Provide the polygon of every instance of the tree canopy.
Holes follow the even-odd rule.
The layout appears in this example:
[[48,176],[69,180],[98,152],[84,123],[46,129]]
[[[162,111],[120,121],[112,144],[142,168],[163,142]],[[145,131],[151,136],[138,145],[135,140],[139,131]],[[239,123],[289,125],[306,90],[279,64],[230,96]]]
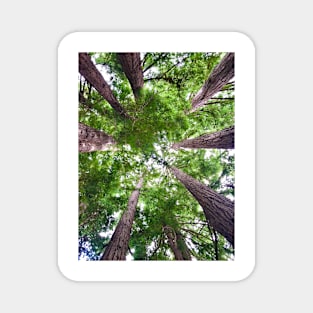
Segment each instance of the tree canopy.
[[[195,188],[211,191],[233,211],[235,190],[234,115],[235,92],[234,71],[234,54],[222,52],[192,53],[112,53],[79,53],[78,109],[79,113],[79,192],[78,259],[83,260],[100,260],[107,248],[112,246],[113,233],[122,227],[120,223],[128,213],[132,197],[137,189],[134,215],[131,220],[130,236],[127,240],[127,260],[232,260],[234,256],[234,245],[216,221],[214,215],[206,214],[203,201],[178,177],[182,171],[185,179],[198,184]],[[206,145],[186,146],[185,141],[198,140],[205,137]],[[227,223],[233,223],[233,214],[226,215]],[[224,138],[227,132],[227,145],[218,138]],[[224,210],[222,204],[214,210]],[[208,199],[213,203],[217,199]]]

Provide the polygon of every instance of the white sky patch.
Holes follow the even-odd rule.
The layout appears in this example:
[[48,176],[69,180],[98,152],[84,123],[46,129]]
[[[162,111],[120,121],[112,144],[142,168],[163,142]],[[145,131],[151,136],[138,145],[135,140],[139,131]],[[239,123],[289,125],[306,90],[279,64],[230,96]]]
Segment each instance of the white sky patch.
[[169,154],[178,154],[178,150],[170,148],[167,150],[171,153]]
[[138,162],[142,161],[141,160],[141,158],[137,155],[136,154],[133,158]]
[[162,150],[160,145],[159,145],[155,143],[153,146],[154,146],[155,151],[161,155],[162,157],[163,155]]
[[205,160],[206,159],[208,159],[213,155],[215,154],[209,149],[207,149],[204,155]]
[[97,234],[102,238],[104,238],[108,236],[112,236],[114,231],[109,231],[105,232],[101,232]]
[[[113,230],[109,230],[105,232],[101,232],[97,234],[102,238],[107,237],[112,237],[112,236],[114,232],[115,228]],[[121,215],[121,212],[114,212],[112,216],[114,219],[115,220],[119,219]]]
[[131,151],[131,146],[129,144],[125,144],[124,146],[123,144],[123,149],[127,151]]
[[[133,256],[128,252],[126,256],[126,261],[132,261],[133,260]],[[132,254],[133,253],[135,252],[131,250]]]
[[142,212],[144,210],[145,204],[142,202],[139,203],[140,212]]
[[152,243],[147,247],[147,255],[150,256],[151,256],[156,247],[156,245],[155,241],[150,242]]
[[206,179],[201,180],[204,182],[202,183],[206,183],[204,184],[209,185],[209,181]]
[[101,64],[96,64],[96,58],[99,57],[99,54],[93,54],[91,58],[96,67],[102,75],[104,79],[110,86],[112,85],[111,80],[111,74],[108,73],[105,66]]

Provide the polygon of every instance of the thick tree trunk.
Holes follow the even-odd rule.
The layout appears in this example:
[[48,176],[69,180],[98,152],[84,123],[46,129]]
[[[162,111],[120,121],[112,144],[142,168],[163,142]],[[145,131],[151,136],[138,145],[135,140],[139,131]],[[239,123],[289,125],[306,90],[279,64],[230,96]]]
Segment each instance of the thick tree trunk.
[[163,230],[168,240],[168,242],[176,260],[191,260],[191,256],[188,247],[187,247],[182,235],[177,231],[171,227],[167,225],[163,225]]
[[127,209],[122,216],[116,228],[108,245],[105,249],[103,256],[102,255],[101,260],[126,260],[126,256],[128,249],[129,242],[132,224],[134,219],[135,213],[140,191],[142,187],[143,183],[143,178],[140,178],[135,190],[132,193],[129,199]]
[[234,53],[227,53],[218,65],[214,68],[209,77],[200,90],[192,100],[192,107],[189,113],[196,111],[199,108],[206,104],[209,99],[215,94],[222,89],[223,86],[228,83],[230,79],[234,78]]
[[116,142],[113,138],[102,131],[98,130],[97,130],[82,123],[79,123],[78,133],[79,139],[79,152],[105,151],[111,149],[116,143]]
[[129,118],[129,116],[113,94],[109,86],[106,82],[101,74],[96,67],[87,53],[79,53],[79,72],[99,93],[112,107],[114,110],[124,117]]
[[206,149],[210,148],[223,149],[234,149],[234,137],[235,127],[234,126],[227,128],[217,132],[202,135],[198,137],[191,139],[187,139],[177,143],[174,143],[172,146],[173,149],[185,148],[194,149],[204,148]]
[[141,53],[117,53],[117,56],[119,61],[122,66],[123,71],[129,81],[134,94],[135,98],[138,98],[139,94],[139,90],[143,87],[144,82],[143,77],[143,73],[141,65],[140,54]]
[[209,224],[218,232],[222,235],[234,246],[234,203],[230,200],[214,191],[204,184],[198,181],[192,177],[186,174],[180,170],[174,167],[170,167],[171,171],[176,177],[186,188],[193,196],[199,203],[203,209],[206,218]]

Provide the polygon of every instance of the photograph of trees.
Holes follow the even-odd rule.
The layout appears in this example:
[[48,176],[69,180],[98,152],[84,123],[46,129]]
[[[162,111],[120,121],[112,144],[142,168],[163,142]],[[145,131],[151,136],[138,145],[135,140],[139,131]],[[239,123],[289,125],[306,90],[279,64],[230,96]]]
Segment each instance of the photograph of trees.
[[82,261],[123,260],[131,261],[136,260],[156,261],[177,260],[231,261],[235,259],[234,240],[235,163],[235,93],[234,52],[166,53],[162,52],[122,53],[81,52],[78,56],[78,69],[79,119],[78,123],[79,159],[79,196],[78,259]]

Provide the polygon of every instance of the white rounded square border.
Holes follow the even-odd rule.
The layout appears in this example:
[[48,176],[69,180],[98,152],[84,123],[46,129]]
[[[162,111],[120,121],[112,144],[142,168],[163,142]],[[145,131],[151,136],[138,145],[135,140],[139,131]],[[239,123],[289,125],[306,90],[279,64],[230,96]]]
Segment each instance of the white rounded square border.
[[[253,42],[246,35],[236,32],[76,32],[65,36],[59,44],[58,49],[58,263],[59,269],[64,276],[71,280],[78,281],[237,281],[245,279],[253,272],[255,264],[255,48]],[[77,102],[78,52],[235,52],[235,127],[235,181],[236,185],[235,202],[235,257],[233,261],[196,261],[192,262],[158,261],[107,261],[103,262],[91,261],[78,261],[78,150],[77,129],[78,117]]]

